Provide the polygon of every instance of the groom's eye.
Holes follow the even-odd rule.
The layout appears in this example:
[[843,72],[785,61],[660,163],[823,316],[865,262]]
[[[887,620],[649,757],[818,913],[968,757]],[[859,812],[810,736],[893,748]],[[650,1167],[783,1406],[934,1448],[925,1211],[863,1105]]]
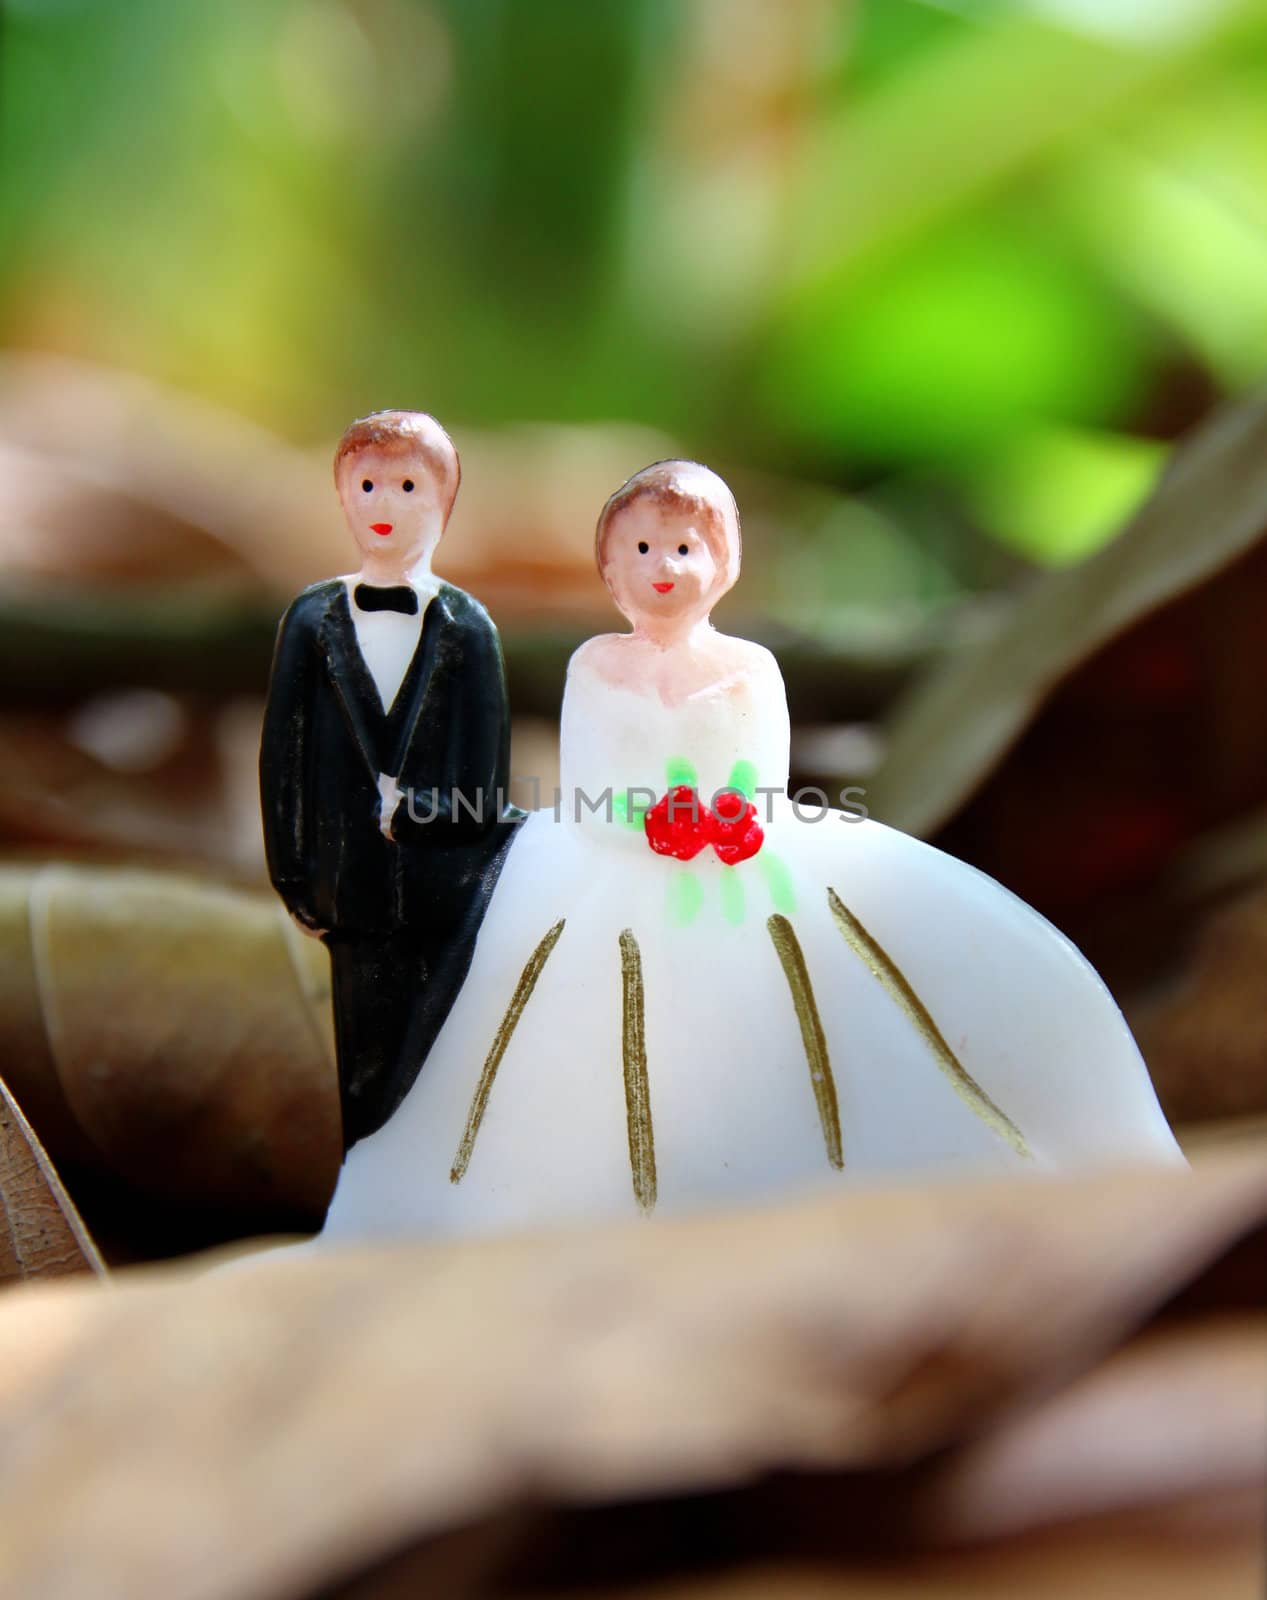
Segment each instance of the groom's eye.
[[645,541],[640,541],[637,546],[639,553],[645,554],[648,553],[649,547],[648,543]]
[[688,554],[688,546],[684,543],[679,545],[678,549],[678,553],[684,556]]
[[370,479],[365,479],[362,484],[362,488],[364,492],[368,493],[373,490],[373,483]]
[[402,488],[405,493],[413,493],[415,486],[413,480],[407,479],[402,482]]

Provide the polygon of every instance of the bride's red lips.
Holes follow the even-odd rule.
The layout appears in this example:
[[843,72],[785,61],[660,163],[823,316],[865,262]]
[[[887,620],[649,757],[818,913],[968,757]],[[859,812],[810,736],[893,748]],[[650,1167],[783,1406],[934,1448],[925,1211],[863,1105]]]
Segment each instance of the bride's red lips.
[[666,593],[673,589],[674,584],[671,580],[666,582],[654,582],[652,586],[658,593]]
[[372,531],[381,536],[385,536],[391,533],[393,525],[389,523],[376,523],[371,525]]

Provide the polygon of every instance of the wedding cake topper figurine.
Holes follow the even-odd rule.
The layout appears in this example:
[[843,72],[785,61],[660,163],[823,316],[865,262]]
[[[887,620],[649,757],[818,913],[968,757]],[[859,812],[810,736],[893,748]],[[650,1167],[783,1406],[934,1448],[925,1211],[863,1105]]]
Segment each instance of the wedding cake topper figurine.
[[638,473],[610,498],[597,521],[597,566],[631,631],[589,639],[570,660],[562,710],[560,795],[519,827],[488,905],[468,974],[416,1080],[391,1120],[349,1155],[320,1242],[411,1232],[464,1232],[748,1202],[885,1174],[1066,1168],[1112,1161],[1181,1159],[1127,1025],[1098,976],[1060,932],[988,877],[930,846],[853,813],[801,804],[787,794],[790,733],[784,682],[769,650],[713,629],[709,613],[740,575],[740,525],[734,497],[716,473],[691,461],[662,461]]
[[[503,809],[508,774],[509,724],[500,640],[479,602],[432,573],[431,558],[451,513],[461,477],[457,451],[439,422],[423,413],[387,411],[354,422],[338,443],[334,471],[339,498],[362,559],[357,573],[314,584],[293,602],[280,625],[262,735],[260,770],[265,846],[271,880],[300,927],[325,941],[330,957],[345,1149],[380,1126],[405,1096],[465,977],[480,920],[520,814]],[[454,792],[470,796],[473,804],[449,814]]]

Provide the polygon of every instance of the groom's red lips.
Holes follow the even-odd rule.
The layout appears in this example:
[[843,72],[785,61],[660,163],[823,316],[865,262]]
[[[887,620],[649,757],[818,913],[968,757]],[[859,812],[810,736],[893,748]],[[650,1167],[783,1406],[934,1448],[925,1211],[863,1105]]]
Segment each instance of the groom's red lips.
[[391,533],[393,525],[389,523],[376,523],[371,525],[372,531],[381,536],[385,536]]
[[654,582],[652,586],[658,593],[666,593],[673,589],[674,583],[670,581],[668,582]]

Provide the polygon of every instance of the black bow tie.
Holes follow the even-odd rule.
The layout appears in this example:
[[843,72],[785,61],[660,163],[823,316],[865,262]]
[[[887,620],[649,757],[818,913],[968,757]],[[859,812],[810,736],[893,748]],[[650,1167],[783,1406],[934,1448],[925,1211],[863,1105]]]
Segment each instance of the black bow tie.
[[418,599],[416,591],[408,584],[390,587],[377,587],[359,583],[354,590],[355,603],[360,610],[367,612],[390,610],[413,616],[418,610]]

